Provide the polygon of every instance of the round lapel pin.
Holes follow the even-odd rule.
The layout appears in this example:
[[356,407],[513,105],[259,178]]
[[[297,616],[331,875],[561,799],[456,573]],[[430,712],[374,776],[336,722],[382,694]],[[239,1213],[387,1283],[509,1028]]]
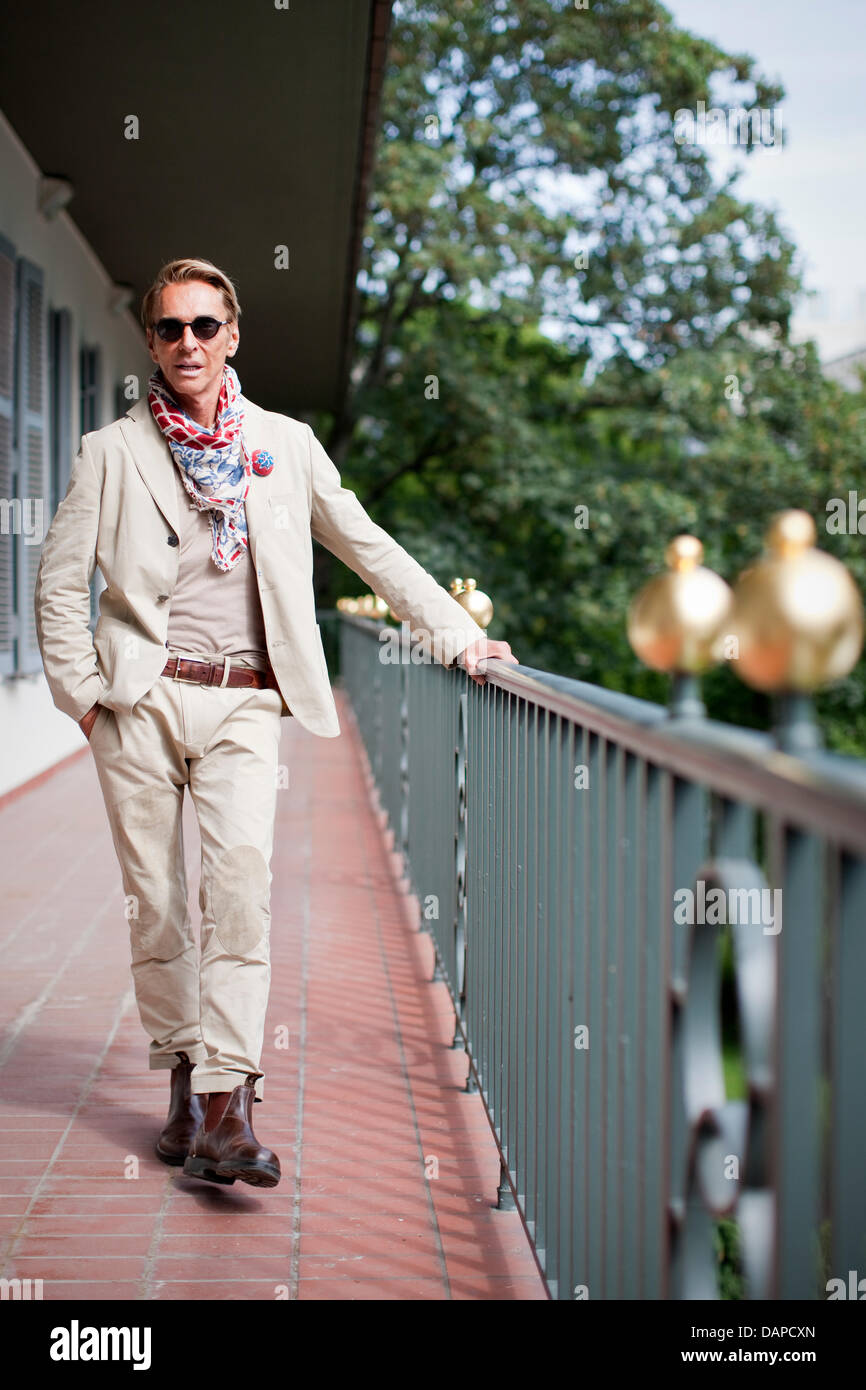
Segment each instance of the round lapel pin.
[[273,470],[275,461],[272,455],[268,451],[261,449],[253,451],[252,460],[252,469],[255,474],[259,476],[268,476]]

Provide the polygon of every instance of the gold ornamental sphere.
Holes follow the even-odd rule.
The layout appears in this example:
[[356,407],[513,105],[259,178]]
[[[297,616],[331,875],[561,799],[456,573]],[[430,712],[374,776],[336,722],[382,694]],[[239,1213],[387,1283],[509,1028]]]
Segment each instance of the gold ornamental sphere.
[[671,541],[664,552],[668,571],[656,576],[635,596],[629,608],[627,632],[632,649],[645,664],[659,671],[687,674],[699,674],[722,659],[721,641],[730,611],[732,598],[730,588],[721,577],[702,565],[703,545],[697,537],[684,534]]
[[767,556],[742,573],[735,587],[731,626],[733,667],[746,684],[766,692],[808,692],[847,675],[855,665],[863,645],[863,606],[859,591],[843,563],[815,547],[816,529],[812,517],[801,509],[779,513],[772,522],[766,536]]
[[486,629],[492,619],[494,610],[492,602],[488,595],[477,589],[476,579],[472,578],[456,578],[451,581],[450,590],[452,595],[467,611],[479,626]]

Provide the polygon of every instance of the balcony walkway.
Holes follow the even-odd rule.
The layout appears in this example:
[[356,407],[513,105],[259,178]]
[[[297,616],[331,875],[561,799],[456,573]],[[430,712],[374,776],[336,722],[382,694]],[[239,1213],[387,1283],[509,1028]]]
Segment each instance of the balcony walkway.
[[[0,807],[3,876],[0,1083],[0,1276],[43,1280],[43,1299],[316,1299],[335,1300],[546,1299],[518,1214],[495,1209],[499,1162],[479,1096],[465,1093],[466,1054],[451,1049],[453,1014],[444,983],[432,983],[433,952],[429,937],[415,927],[368,793],[361,746],[343,695],[338,691],[343,737],[324,741],[285,719],[281,760],[288,768],[289,787],[280,792],[272,896],[272,986],[265,1043],[266,1099],[256,1110],[256,1131],[282,1158],[283,1181],[270,1192],[207,1185],[164,1166],[152,1152],[169,1093],[167,1073],[147,1071],[145,1038],[132,997],[122,888],[94,768],[85,750],[53,775]],[[197,904],[197,831],[188,798],[185,823],[191,902]]]

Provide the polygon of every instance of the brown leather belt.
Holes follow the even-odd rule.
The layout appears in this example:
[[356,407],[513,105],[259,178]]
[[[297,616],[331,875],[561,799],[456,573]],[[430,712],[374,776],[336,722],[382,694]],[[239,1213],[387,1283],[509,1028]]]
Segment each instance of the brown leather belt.
[[278,690],[279,686],[272,668],[262,671],[250,668],[231,666],[226,680],[225,675],[225,661],[211,663],[185,658],[171,657],[166,663],[161,675],[185,682],[220,688],[268,688]]

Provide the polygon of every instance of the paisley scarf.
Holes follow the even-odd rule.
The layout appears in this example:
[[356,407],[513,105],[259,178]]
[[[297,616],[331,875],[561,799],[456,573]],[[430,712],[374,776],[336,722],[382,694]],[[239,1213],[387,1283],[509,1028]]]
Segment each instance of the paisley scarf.
[[216,426],[212,432],[195,422],[175,400],[159,367],[149,379],[148,399],[153,416],[168,444],[186,490],[197,509],[212,511],[213,542],[212,559],[219,570],[230,571],[241,559],[249,544],[245,505],[251,479],[251,464],[243,440],[243,412],[240,383],[235,370],[226,363],[218,401]]

